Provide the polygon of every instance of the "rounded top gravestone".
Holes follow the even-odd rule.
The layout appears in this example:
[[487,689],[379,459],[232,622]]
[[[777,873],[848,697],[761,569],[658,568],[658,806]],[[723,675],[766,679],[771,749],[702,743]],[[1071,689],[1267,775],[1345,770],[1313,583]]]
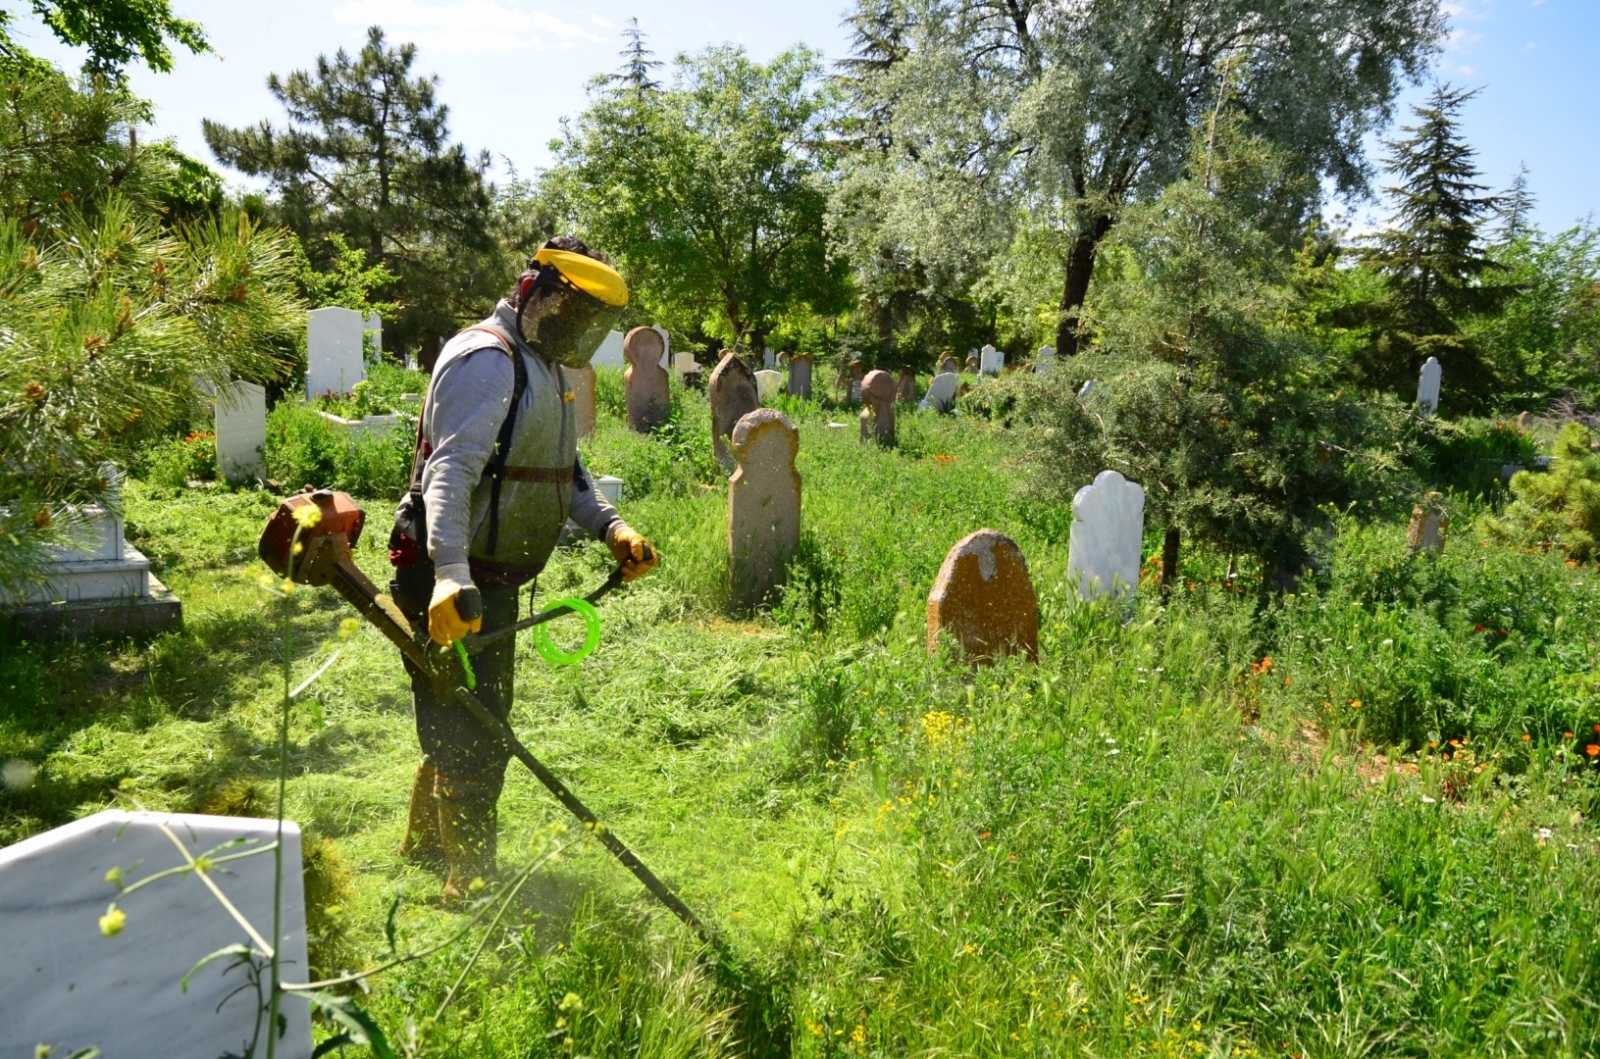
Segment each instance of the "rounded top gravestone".
[[928,650],[935,654],[942,634],[953,638],[972,662],[985,663],[1003,655],[1024,654],[1031,661],[1038,661],[1038,603],[1021,550],[1012,538],[991,529],[982,529],[959,541],[946,557],[928,600]]

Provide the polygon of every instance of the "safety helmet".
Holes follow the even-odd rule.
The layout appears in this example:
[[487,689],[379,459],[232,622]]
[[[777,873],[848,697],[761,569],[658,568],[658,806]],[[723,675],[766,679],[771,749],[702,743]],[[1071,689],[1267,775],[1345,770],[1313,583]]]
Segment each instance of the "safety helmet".
[[610,265],[584,254],[545,247],[528,263],[531,274],[523,282],[519,294],[518,325],[524,341],[543,356],[566,367],[579,368],[586,366],[627,305],[630,296],[625,281]]

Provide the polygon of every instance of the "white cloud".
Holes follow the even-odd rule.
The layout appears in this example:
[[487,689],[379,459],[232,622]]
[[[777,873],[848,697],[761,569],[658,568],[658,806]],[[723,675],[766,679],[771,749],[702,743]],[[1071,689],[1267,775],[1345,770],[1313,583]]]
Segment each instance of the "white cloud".
[[591,13],[590,18],[594,24],[604,29],[613,30],[618,28],[619,24],[600,15],[595,13]]
[[1470,65],[1465,64],[1459,67],[1459,73],[1466,76],[1472,76],[1476,74],[1476,69]]
[[332,10],[336,22],[356,26],[382,25],[391,41],[411,42],[428,49],[451,52],[487,52],[502,53],[529,49],[544,51],[553,45],[564,48],[574,47],[583,42],[599,42],[603,39],[587,28],[513,2],[509,4],[494,0],[454,0],[442,3],[425,0],[348,0]]

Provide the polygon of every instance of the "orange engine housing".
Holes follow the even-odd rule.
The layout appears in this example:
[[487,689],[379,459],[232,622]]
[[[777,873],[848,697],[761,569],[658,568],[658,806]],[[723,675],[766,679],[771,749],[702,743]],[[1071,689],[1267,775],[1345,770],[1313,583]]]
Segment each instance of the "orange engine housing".
[[[258,546],[258,554],[277,575],[287,577],[291,568],[292,551],[298,530],[302,556],[311,543],[320,537],[344,534],[351,549],[357,544],[364,525],[365,514],[346,493],[327,490],[312,490],[308,487],[307,491],[284,499],[265,527]],[[320,514],[312,526],[302,528],[298,511],[312,505]],[[297,568],[293,580],[305,583]]]

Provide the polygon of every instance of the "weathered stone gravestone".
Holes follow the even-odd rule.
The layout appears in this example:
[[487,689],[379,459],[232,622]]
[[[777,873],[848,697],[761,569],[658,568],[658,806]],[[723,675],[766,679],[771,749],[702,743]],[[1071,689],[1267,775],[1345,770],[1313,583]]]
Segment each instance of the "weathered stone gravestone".
[[893,445],[896,439],[895,428],[895,384],[890,375],[883,370],[874,370],[865,375],[862,385],[862,398],[864,407],[860,415],[860,437],[863,442],[874,436],[880,444]]
[[649,433],[665,423],[670,412],[670,392],[668,376],[659,363],[663,355],[662,340],[656,328],[638,327],[628,332],[623,343],[624,356],[629,366],[624,373],[628,426],[636,432]]
[[591,359],[590,364],[596,367],[624,367],[626,363],[624,352],[625,337],[621,331],[610,331]]
[[1429,356],[1420,370],[1417,397],[1419,412],[1424,416],[1432,416],[1437,410],[1439,401],[1442,370],[1437,358]]
[[789,366],[791,359],[790,353],[783,351],[778,353],[777,358],[777,367],[786,370]]
[[1036,373],[1046,375],[1053,372],[1056,365],[1056,349],[1046,344],[1039,349],[1036,360],[1035,369]]
[[1127,481],[1119,472],[1109,470],[1099,473],[1092,484],[1080,488],[1074,497],[1068,561],[1068,580],[1081,598],[1086,600],[1111,595],[1128,598],[1137,591],[1142,552],[1144,491],[1137,483]]
[[866,372],[863,362],[859,359],[852,359],[848,366],[849,378],[849,403],[858,405],[862,399],[862,385]]
[[224,479],[234,484],[265,480],[264,449],[266,437],[266,405],[264,387],[253,383],[236,381],[224,387],[212,397],[218,471]]
[[897,403],[911,404],[917,402],[917,384],[916,375],[908,369],[902,369],[897,376],[895,388],[895,399]]
[[758,398],[764,404],[781,393],[784,381],[782,374],[776,370],[765,369],[754,373],[757,384]]
[[783,414],[773,409],[756,409],[741,418],[732,431],[731,442],[738,466],[729,483],[729,518],[730,598],[736,607],[747,608],[759,606],[784,579],[787,565],[800,546],[801,480],[795,466],[800,434]]
[[1088,379],[1082,386],[1077,394],[1077,399],[1080,403],[1087,402],[1093,395],[1097,388],[1097,381],[1093,379]]
[[787,392],[791,396],[809,400],[812,396],[812,381],[815,357],[809,353],[799,353],[790,359]]
[[1449,520],[1442,493],[1429,491],[1413,509],[1407,535],[1407,547],[1410,552],[1424,552],[1435,555],[1443,552],[1448,534]]
[[762,355],[763,357],[763,367],[766,369],[773,369],[777,367],[777,355],[774,351],[768,350],[764,350]]
[[960,364],[954,355],[946,353],[940,361],[936,370],[936,374],[949,373],[959,373],[960,369]]
[[934,377],[920,404],[922,409],[945,413],[952,411],[960,380],[958,375],[952,372],[944,372]]
[[975,351],[968,355],[963,369],[966,373],[975,374],[979,372],[981,363]]
[[355,385],[366,378],[363,337],[366,326],[362,313],[341,307],[327,307],[313,310],[308,314],[306,395],[310,399],[326,394],[342,394],[352,391]]
[[760,407],[759,393],[756,379],[748,366],[733,351],[725,351],[721,360],[710,376],[707,392],[711,409],[715,456],[726,471],[732,472],[735,468],[735,460],[727,445],[727,439],[742,418]]
[[985,345],[981,350],[979,370],[980,374],[987,376],[997,376],[1002,373],[1005,361],[1004,353],[998,350],[992,345]]
[[[245,1055],[260,1021],[264,1027],[266,996],[249,987],[244,969],[225,956],[196,971],[184,991],[179,984],[200,959],[229,945],[253,941],[199,878],[180,876],[156,881],[122,899],[107,873],[120,868],[125,886],[185,861],[173,839],[192,855],[230,856],[271,846],[277,825],[273,820],[107,810],[0,850],[0,952],[5,956],[0,977],[0,1056],[32,1057],[40,1044],[62,1057],[95,1045],[108,1057]],[[266,942],[273,926],[274,859],[267,851],[218,864],[208,875]],[[299,827],[284,822],[283,935],[277,942],[283,981],[309,982]],[[309,1009],[305,1000],[288,995],[279,1003],[286,1025],[275,1052],[286,1059],[308,1059],[312,1051]],[[101,922],[113,901],[122,917],[120,929],[104,934]],[[241,847],[218,849],[236,838],[246,840]],[[252,1054],[266,1055],[264,1036]]]
[[672,370],[681,382],[689,375],[699,375],[701,368],[693,354],[686,352],[681,352],[672,356]]
[[578,438],[590,437],[595,429],[597,414],[596,371],[590,364],[578,369],[567,368],[563,369],[573,401]]
[[973,662],[986,663],[1004,655],[1023,654],[1031,661],[1037,661],[1039,614],[1037,600],[1021,550],[1011,538],[991,529],[982,529],[958,542],[945,559],[928,599],[928,652],[936,654],[941,636],[952,638]]

